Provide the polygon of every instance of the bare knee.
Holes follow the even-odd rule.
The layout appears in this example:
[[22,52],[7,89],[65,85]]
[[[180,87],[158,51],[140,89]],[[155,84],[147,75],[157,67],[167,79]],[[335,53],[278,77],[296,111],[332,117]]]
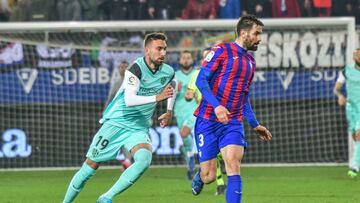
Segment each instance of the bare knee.
[[87,164],[93,169],[95,170],[98,169],[99,165],[100,164],[96,162],[89,159],[87,159],[85,160],[86,164]]
[[230,159],[232,160],[225,161],[226,165],[226,171],[228,175],[235,175],[240,173],[240,160],[234,159]]
[[208,184],[214,182],[214,181],[216,178],[216,174],[210,171],[201,171],[201,180],[206,184]]
[[182,138],[186,138],[190,133],[191,132],[190,128],[189,128],[186,126],[182,127],[180,130],[180,134]]
[[206,184],[208,184],[214,182],[216,178],[216,160],[212,160],[214,161],[209,162],[209,164],[201,167],[201,174],[200,172],[201,180]]

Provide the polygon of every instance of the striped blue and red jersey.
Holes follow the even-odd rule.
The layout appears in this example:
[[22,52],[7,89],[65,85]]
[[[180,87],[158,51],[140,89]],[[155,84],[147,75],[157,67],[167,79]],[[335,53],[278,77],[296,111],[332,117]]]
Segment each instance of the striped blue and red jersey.
[[234,42],[232,43],[222,43],[214,47],[204,60],[198,77],[196,83],[197,86],[202,93],[203,97],[198,107],[194,113],[195,116],[214,121],[218,121],[218,120],[213,109],[220,105],[224,106],[230,112],[229,119],[229,123],[234,122],[242,122],[243,115],[248,120],[254,118],[256,122],[254,125],[258,124],[254,116],[251,107],[248,95],[250,85],[253,78],[256,65],[255,58],[243,48]]

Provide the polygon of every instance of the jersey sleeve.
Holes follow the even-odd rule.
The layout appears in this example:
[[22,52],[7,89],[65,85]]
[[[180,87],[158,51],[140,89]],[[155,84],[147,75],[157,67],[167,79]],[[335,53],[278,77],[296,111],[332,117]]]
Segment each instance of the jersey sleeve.
[[132,106],[134,106],[146,104],[156,102],[156,95],[150,96],[140,96],[136,94],[138,93],[140,86],[140,79],[134,73],[129,70],[127,70],[126,69],[123,83],[124,91],[124,96],[125,104],[127,107]]
[[199,71],[197,70],[195,71],[194,71],[188,84],[188,89],[189,89],[195,92],[197,89],[196,83],[196,79],[198,75]]
[[209,82],[215,72],[220,65],[223,60],[223,54],[224,50],[221,46],[217,46],[212,49],[212,50],[206,57],[203,62],[198,77],[197,75],[196,84],[202,95],[203,99],[204,99],[208,102],[209,102],[212,107],[215,108],[220,105],[220,103],[212,92],[210,87]]
[[344,84],[346,80],[345,75],[345,69],[342,71],[340,71],[338,77],[336,81],[338,83]]
[[250,99],[248,99],[248,101],[243,107],[244,111],[243,109],[243,115],[246,120],[248,123],[252,128],[256,128],[259,124],[259,122],[258,122],[254,113],[251,106]]

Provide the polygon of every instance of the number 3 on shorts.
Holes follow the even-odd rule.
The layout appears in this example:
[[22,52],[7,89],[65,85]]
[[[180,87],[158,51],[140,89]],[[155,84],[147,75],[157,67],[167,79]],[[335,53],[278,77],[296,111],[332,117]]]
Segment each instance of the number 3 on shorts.
[[199,134],[199,147],[202,147],[204,144],[204,138],[203,134]]

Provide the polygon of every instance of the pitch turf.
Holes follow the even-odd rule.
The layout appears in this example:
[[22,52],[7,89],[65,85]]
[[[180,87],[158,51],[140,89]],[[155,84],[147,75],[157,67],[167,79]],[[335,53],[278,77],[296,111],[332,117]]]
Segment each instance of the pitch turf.
[[[243,191],[243,202],[247,203],[360,203],[360,178],[352,179],[346,176],[347,171],[347,167],[339,167],[329,166],[327,167],[292,167],[246,168],[242,168],[244,190]],[[198,196],[192,196],[190,189],[190,182],[185,179],[185,168],[151,168],[144,175],[135,185],[116,198],[113,202],[130,203],[213,203],[225,202],[224,196],[214,196],[216,184],[206,185],[202,193]],[[0,203],[57,203],[61,202],[69,182],[75,171],[41,171],[37,172],[0,172]],[[88,183],[85,188],[76,199],[75,203],[87,203],[96,202],[97,197],[111,186],[117,179],[120,174],[120,170],[105,170],[100,169],[97,173]]]

